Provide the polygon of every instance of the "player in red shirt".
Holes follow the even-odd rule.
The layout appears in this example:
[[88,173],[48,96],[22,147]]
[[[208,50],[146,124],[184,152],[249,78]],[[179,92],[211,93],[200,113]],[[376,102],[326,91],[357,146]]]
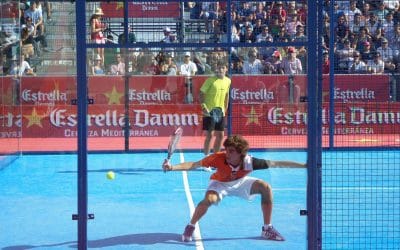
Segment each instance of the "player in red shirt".
[[191,170],[200,167],[210,167],[215,168],[216,172],[211,175],[209,184],[204,198],[197,206],[192,217],[190,222],[186,227],[181,239],[186,242],[191,241],[195,225],[207,211],[210,206],[219,202],[226,196],[237,196],[246,199],[251,199],[253,195],[261,194],[261,204],[264,222],[262,229],[262,237],[269,240],[285,241],[284,237],[272,226],[271,221],[273,202],[272,187],[267,183],[260,179],[248,176],[253,170],[266,169],[272,167],[306,168],[306,164],[290,161],[275,161],[260,159],[248,155],[249,145],[245,139],[238,135],[234,135],[227,138],[222,145],[226,148],[224,152],[218,152],[208,156],[197,162],[186,162],[175,165],[171,165],[169,161],[165,160],[162,167],[164,171],[168,171]]

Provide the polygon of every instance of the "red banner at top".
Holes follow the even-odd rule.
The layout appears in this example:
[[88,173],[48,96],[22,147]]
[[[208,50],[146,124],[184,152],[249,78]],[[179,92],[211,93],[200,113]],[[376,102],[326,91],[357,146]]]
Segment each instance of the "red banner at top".
[[[179,18],[179,2],[129,2],[128,5],[128,17],[131,18]],[[124,18],[124,2],[114,2],[112,3],[101,3],[101,7],[104,13],[105,18]]]

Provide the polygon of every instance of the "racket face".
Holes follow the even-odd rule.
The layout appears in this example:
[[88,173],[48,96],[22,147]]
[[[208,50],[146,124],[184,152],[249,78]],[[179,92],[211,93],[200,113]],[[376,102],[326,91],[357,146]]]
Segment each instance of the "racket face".
[[171,137],[170,140],[168,147],[168,158],[169,160],[171,156],[175,150],[179,142],[183,132],[183,129],[180,127],[179,126]]

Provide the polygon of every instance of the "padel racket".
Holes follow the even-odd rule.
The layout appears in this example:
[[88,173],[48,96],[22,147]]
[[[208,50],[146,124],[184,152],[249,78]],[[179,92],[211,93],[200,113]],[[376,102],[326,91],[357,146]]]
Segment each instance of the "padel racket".
[[168,151],[167,160],[171,160],[170,159],[177,147],[181,138],[183,131],[184,130],[180,127],[179,126],[171,136],[170,139],[168,146]]

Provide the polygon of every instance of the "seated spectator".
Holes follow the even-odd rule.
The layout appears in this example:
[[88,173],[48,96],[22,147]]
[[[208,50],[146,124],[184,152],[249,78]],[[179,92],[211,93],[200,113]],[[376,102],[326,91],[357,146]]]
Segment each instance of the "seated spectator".
[[[41,56],[41,47],[47,47],[47,43],[44,35],[42,34],[37,35],[34,25],[33,25],[31,17],[27,16],[25,20],[25,24],[24,24],[20,27],[23,29],[27,28],[29,36],[32,37],[32,43],[34,50],[34,54],[37,56]],[[48,51],[46,48],[45,51]]]
[[377,48],[376,52],[380,54],[383,61],[384,61],[386,70],[393,70],[395,67],[393,60],[395,53],[395,51],[391,48],[388,45],[388,41],[387,39],[383,37],[381,40],[381,46]]
[[[129,24],[128,31],[128,43],[132,44],[135,43],[136,43],[136,36],[133,30],[133,27],[130,25]],[[124,33],[121,33],[118,37],[118,43],[120,44],[124,44],[125,42],[125,38]]]
[[264,20],[264,21],[268,18],[267,15],[267,11],[265,9],[265,2],[257,2],[256,7],[256,9],[254,13],[257,19]]
[[283,27],[285,26],[281,27],[279,33],[274,37],[274,41],[277,42],[288,42],[292,40],[290,35],[287,32],[285,27]]
[[195,64],[197,68],[197,74],[199,75],[203,75],[205,74],[207,70],[207,67],[196,55],[193,60],[193,61]]
[[385,17],[389,11],[386,7],[386,5],[385,1],[381,0],[380,0],[378,4],[377,8],[374,12],[375,16],[377,17],[377,21],[380,22],[384,22],[382,21],[386,18]]
[[279,51],[277,49],[272,55],[272,56],[265,61],[264,74],[280,74],[282,73],[281,66],[281,55]]
[[352,23],[351,21],[349,24],[349,29],[352,34],[358,35],[360,28],[365,26],[365,22],[363,22],[361,18],[361,14],[357,13],[354,15],[354,19]]
[[366,63],[374,58],[373,56],[375,52],[371,47],[371,43],[367,41],[365,42],[364,43],[363,50],[361,52],[361,61],[362,59]]
[[18,61],[16,56],[13,56],[12,61],[11,67],[10,67],[8,75],[12,75],[21,77],[22,76],[34,76],[36,75],[33,69],[27,61],[26,61],[24,56],[22,55],[20,59],[20,64],[18,64]]
[[304,32],[305,32],[305,29],[303,25],[298,25],[296,28],[296,33],[294,37],[293,36],[293,41],[298,42],[303,42],[307,41],[307,37]]
[[279,22],[278,18],[272,18],[272,20],[269,26],[269,28],[270,32],[273,37],[277,37],[279,33],[280,32],[282,27],[284,27],[284,24],[279,23]]
[[356,47],[355,49],[359,51],[363,51],[364,50],[364,46],[366,43],[367,42],[372,42],[372,38],[370,34],[369,35],[369,31],[366,27],[362,27],[360,30],[359,34],[358,34],[356,42],[357,42]]
[[323,54],[323,58],[322,73],[325,74],[329,74],[330,72],[330,65],[329,54],[328,52],[324,52]]
[[113,75],[124,75],[125,73],[125,64],[122,60],[121,54],[118,53],[116,56],[116,60],[115,64],[112,64],[110,68],[110,74]]
[[361,10],[357,8],[357,0],[350,0],[350,5],[348,11],[346,11],[346,17],[349,24],[353,23],[356,14],[357,14],[361,15],[362,14]]
[[245,73],[243,71],[243,59],[240,57],[239,57],[235,60],[233,60],[232,65],[231,73],[234,74],[241,74]]
[[[104,51],[104,68],[106,69],[110,69],[111,65],[116,62],[115,57],[115,55],[120,53],[120,48],[105,48]],[[106,44],[115,44],[114,39],[114,37],[110,34],[108,34],[106,40]]]
[[[31,5],[29,9],[24,12],[24,15],[26,22],[27,25],[31,24],[34,28],[34,34],[33,34],[35,41],[35,46],[37,47],[36,51],[37,55],[40,55],[40,52],[43,51],[48,52],[52,51],[52,50],[48,48],[48,46],[45,34],[45,25],[43,17],[43,13],[42,6],[39,0],[35,0],[33,3],[31,0]],[[27,18],[30,17],[32,22],[28,24]],[[37,6],[33,8],[33,5]]]
[[368,30],[368,34],[372,37],[373,40],[377,40],[380,38],[381,34],[381,25],[376,15],[372,12],[371,12],[368,20],[365,24],[366,29]]
[[38,5],[39,1],[35,0],[30,2],[30,6],[29,9],[25,10],[24,14],[25,20],[28,16],[29,17],[32,19],[33,26],[34,24],[36,34],[39,35],[44,34],[44,27],[42,11],[38,9]]
[[267,25],[263,25],[262,28],[261,33],[259,33],[256,37],[256,42],[272,42],[273,40],[273,38],[271,34],[269,34],[269,29]]
[[385,66],[383,61],[379,52],[375,52],[373,56],[373,59],[368,61],[367,66],[367,71],[368,73],[377,74],[383,74]]
[[353,55],[353,61],[350,65],[348,71],[351,74],[359,74],[366,73],[367,71],[367,65],[361,60],[361,56],[359,52],[357,50]]
[[344,70],[348,71],[348,69],[351,62],[352,64],[353,58],[353,54],[354,56],[355,49],[351,47],[350,41],[347,38],[344,42],[344,47],[341,49],[337,49],[336,52],[335,51],[338,62],[337,70]]
[[13,57],[13,51],[12,47],[18,44],[19,40],[16,33],[15,34],[13,25],[9,24],[3,24],[2,27],[0,35],[1,52],[6,55],[7,58],[10,59]]
[[386,37],[388,33],[393,32],[394,24],[393,18],[393,14],[392,12],[388,12],[386,15],[385,19],[381,24],[382,33],[383,33]]
[[23,27],[21,30],[21,38],[20,42],[21,54],[24,55],[25,58],[30,58],[34,56],[34,39],[32,34],[29,30],[28,27]]
[[214,32],[215,22],[218,18],[219,8],[220,10],[219,2],[200,2],[197,4],[201,4],[201,8],[200,17],[201,19],[205,20],[206,33],[207,32]]
[[144,60],[143,65],[142,74],[145,75],[159,75],[161,74],[161,70],[159,65],[156,59],[150,54],[146,54],[140,59],[143,60]]
[[175,63],[173,58],[172,55],[167,54],[164,59],[164,60],[161,64],[161,74],[163,75],[176,76],[178,73],[178,68]]
[[263,74],[264,70],[264,67],[262,63],[257,57],[257,52],[253,50],[250,50],[248,53],[248,61],[247,59],[244,63],[243,69],[243,73],[249,75]]
[[362,6],[361,13],[362,11],[361,20],[364,23],[366,23],[369,17],[369,13],[371,12],[371,7],[370,3],[365,1]]
[[278,2],[275,3],[275,2],[272,3],[272,7],[271,14],[272,18],[277,18],[279,22],[279,23],[284,24],[286,21],[287,17],[287,13],[286,11],[283,7],[283,3],[282,1],[278,1]]
[[256,38],[253,32],[253,30],[251,26],[246,26],[245,28],[245,32],[240,34],[240,42],[245,43],[254,43],[256,40]]
[[105,72],[102,66],[102,57],[98,54],[97,53],[94,59],[94,62],[92,66],[92,70],[91,71],[92,75],[104,75],[105,73]]
[[285,28],[288,35],[292,38],[294,38],[296,34],[298,25],[299,26],[302,26],[302,24],[297,18],[297,12],[295,12],[295,13],[291,15],[287,22],[285,24]]
[[381,0],[385,3],[385,7],[390,11],[392,11],[392,12],[397,10],[400,6],[400,1],[396,0]]
[[238,30],[235,25],[232,25],[231,34],[232,43],[233,42],[240,42],[240,34]]
[[392,33],[385,35],[385,38],[387,38],[389,47],[392,48],[396,55],[399,53],[400,49],[400,22],[394,26],[394,29]]
[[186,52],[184,56],[183,62],[180,66],[179,75],[188,76],[194,76],[197,72],[197,67],[195,63],[191,61],[191,57],[190,52]]
[[189,7],[190,15],[190,19],[198,19],[200,18],[201,8],[201,4],[197,2],[188,2],[187,5],[188,9]]
[[335,24],[334,31],[336,38],[335,36],[335,41],[342,41],[346,39],[348,39],[349,31],[349,27],[344,14],[339,14],[341,15],[338,15],[337,21]]
[[281,72],[288,75],[301,74],[302,72],[302,64],[300,60],[300,59],[297,58],[296,49],[293,47],[289,47],[287,50],[287,57],[286,57],[282,60],[281,67]]
[[161,42],[168,43],[172,43],[176,41],[176,36],[174,35],[169,27],[166,27],[163,29],[164,37],[161,41]]
[[256,18],[256,21],[253,27],[253,32],[256,37],[262,32],[265,26],[265,24],[263,24],[262,19],[258,18],[257,20]]

